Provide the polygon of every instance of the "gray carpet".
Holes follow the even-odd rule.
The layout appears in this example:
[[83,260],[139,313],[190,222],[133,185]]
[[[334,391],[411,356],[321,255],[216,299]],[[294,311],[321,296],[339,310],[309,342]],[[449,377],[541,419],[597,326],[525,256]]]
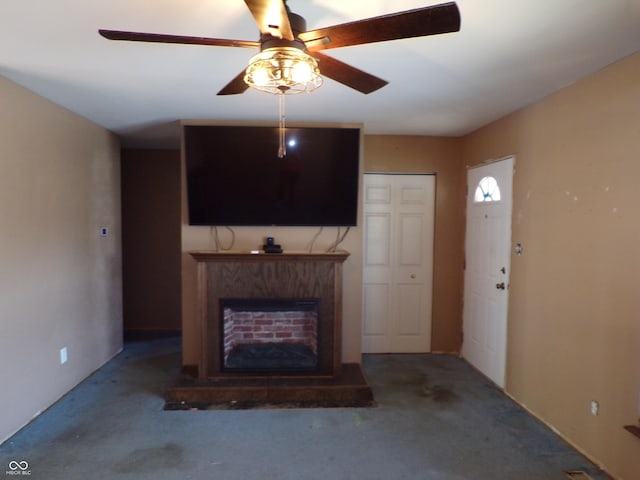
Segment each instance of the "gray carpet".
[[376,408],[219,410],[213,411],[165,411],[162,392],[178,372],[180,364],[180,342],[177,338],[127,344],[124,351],[12,438],[0,446],[0,476],[11,462],[29,462],[30,478],[52,480],[146,479],[287,480],[325,479],[348,480],[407,479],[444,480],[516,480],[567,479],[565,471],[585,471],[595,480],[610,478],[510,400],[464,362],[455,356],[419,355],[373,355],[364,357],[363,368],[376,397]]

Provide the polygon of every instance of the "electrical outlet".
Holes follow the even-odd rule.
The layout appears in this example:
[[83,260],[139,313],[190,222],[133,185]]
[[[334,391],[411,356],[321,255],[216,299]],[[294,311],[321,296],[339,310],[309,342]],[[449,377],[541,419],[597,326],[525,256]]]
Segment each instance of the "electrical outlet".
[[61,365],[66,363],[68,359],[67,351],[67,347],[62,347],[64,348],[60,349],[60,363]]
[[592,400],[591,403],[590,407],[591,415],[596,416],[598,415],[599,411],[599,402],[595,400]]

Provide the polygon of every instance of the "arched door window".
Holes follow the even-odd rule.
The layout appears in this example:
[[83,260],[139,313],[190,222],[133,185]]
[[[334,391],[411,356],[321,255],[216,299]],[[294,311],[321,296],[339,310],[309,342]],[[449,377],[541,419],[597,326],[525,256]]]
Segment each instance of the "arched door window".
[[482,178],[478,184],[475,191],[474,198],[474,203],[479,203],[498,202],[501,198],[500,193],[500,189],[497,182],[495,178],[491,176],[487,176]]

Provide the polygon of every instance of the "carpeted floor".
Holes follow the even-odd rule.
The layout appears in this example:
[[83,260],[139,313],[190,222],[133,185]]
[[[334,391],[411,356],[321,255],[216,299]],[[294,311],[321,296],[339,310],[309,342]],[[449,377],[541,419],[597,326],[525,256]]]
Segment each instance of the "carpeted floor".
[[379,480],[406,479],[445,480],[567,480],[567,471],[585,472],[594,480],[610,478],[513,402],[456,356],[418,355],[366,355],[362,366],[375,395],[376,406],[367,408],[332,408],[164,411],[163,392],[180,368],[180,339],[165,339],[156,341],[128,343],[122,353],[0,447],[0,476],[11,462],[28,462],[30,478],[52,480],[148,479],[285,480]]

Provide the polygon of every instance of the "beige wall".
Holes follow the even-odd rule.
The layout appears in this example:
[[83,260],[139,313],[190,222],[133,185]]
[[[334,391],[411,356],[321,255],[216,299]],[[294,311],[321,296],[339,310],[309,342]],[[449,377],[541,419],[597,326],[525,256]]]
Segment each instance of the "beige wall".
[[[513,154],[516,158],[514,184],[513,241],[523,243],[524,255],[512,258],[508,335],[507,391],[519,401],[619,478],[634,480],[640,471],[640,440],[622,429],[623,425],[637,423],[640,416],[640,293],[638,289],[640,229],[639,203],[640,157],[640,53],[607,68],[535,104],[475,132],[463,139],[465,163],[469,166]],[[595,417],[590,415],[590,400],[598,400],[601,413]]]
[[[0,217],[2,224],[0,231],[0,357],[0,442],[7,438],[118,352],[122,345],[119,173],[119,142],[114,135],[0,77]],[[69,362],[60,366],[60,348],[67,346]],[[104,239],[99,237],[99,226],[108,226],[111,234]]]
[[434,264],[431,348],[433,352],[458,352],[461,344],[462,281],[464,254],[464,172],[459,139],[445,138],[410,136],[365,136],[364,150],[365,172],[436,173],[435,237],[434,248]]

